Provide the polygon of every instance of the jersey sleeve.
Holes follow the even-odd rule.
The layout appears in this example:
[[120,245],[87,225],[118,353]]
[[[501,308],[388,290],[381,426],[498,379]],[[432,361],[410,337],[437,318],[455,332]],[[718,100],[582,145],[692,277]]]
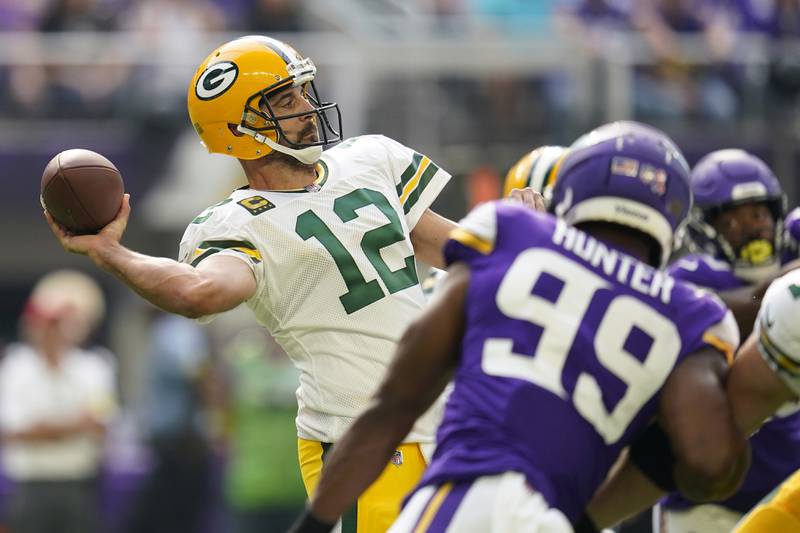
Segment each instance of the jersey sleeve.
[[697,286],[711,289],[717,291],[735,288],[743,284],[735,277],[728,264],[706,255],[690,254],[679,259],[669,265],[668,272],[674,279],[690,283]]
[[800,395],[800,330],[797,326],[797,317],[800,313],[800,271],[796,270],[786,274],[771,284],[764,297],[755,325],[754,333],[757,337],[757,346],[763,358],[778,375],[796,394]]
[[467,262],[478,257],[489,255],[494,250],[497,234],[497,202],[491,202],[478,205],[463,219],[459,222],[459,226],[451,232],[444,248],[445,261],[448,266],[454,262],[463,261]]
[[380,140],[387,150],[389,161],[389,167],[395,189],[403,209],[409,229],[413,229],[424,212],[438,196],[452,176],[442,169],[426,156],[387,137],[379,136]]
[[724,355],[729,364],[733,362],[734,355],[740,343],[740,336],[738,326],[732,313],[718,296],[709,290],[695,287],[689,284],[680,284],[676,291],[673,307],[678,311],[674,314],[677,318],[676,324],[683,338],[684,352],[691,353],[704,348],[712,348]]
[[202,222],[192,222],[187,228],[181,240],[179,252],[179,261],[196,267],[209,257],[216,256],[228,256],[236,258],[246,264],[254,274],[257,284],[261,285],[264,278],[263,251],[257,246],[256,241],[250,234],[247,224],[234,226],[228,223],[220,223],[210,219],[205,219],[201,216],[195,219]]

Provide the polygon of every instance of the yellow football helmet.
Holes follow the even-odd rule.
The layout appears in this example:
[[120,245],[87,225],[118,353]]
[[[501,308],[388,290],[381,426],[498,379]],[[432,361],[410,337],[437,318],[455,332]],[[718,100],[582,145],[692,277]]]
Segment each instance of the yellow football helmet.
[[530,187],[543,194],[546,203],[548,203],[552,187],[555,181],[555,170],[557,163],[566,152],[568,148],[560,146],[542,146],[526,154],[515,164],[509,170],[505,178],[503,196],[508,197],[512,189]]
[[[304,58],[286,43],[264,36],[245,36],[224,44],[212,52],[199,66],[188,88],[187,106],[191,122],[209,152],[230,155],[240,159],[252,160],[266,156],[274,150],[287,154],[306,164],[313,164],[320,158],[324,146],[341,140],[341,115],[337,103],[321,102],[313,82],[317,70],[310,58]],[[314,109],[305,112],[276,116],[269,104],[268,96],[284,89],[298,86],[303,88],[303,92]],[[281,120],[314,114],[320,141],[300,144],[288,141],[281,127]],[[328,110],[336,113],[335,128],[328,116]]]

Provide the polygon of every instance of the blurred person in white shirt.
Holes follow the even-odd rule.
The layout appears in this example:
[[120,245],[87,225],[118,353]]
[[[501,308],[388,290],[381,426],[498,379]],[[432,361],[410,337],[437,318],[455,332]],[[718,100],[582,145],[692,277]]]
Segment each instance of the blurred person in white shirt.
[[107,351],[81,348],[103,317],[105,306],[102,291],[91,278],[75,271],[58,271],[45,276],[36,285],[25,307],[21,320],[22,342],[10,345],[0,365],[0,430],[3,440],[2,457],[5,474],[14,484],[8,508],[9,528],[16,533],[91,533],[98,530],[98,514],[95,482],[101,461],[106,427],[116,408],[113,364]]

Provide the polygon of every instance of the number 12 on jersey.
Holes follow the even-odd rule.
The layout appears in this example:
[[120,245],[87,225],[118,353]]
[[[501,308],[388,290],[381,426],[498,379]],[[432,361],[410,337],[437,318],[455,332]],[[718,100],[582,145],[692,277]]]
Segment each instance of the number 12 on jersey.
[[[382,258],[380,250],[388,246],[403,241],[406,237],[398,215],[389,202],[380,192],[365,188],[359,188],[334,200],[333,210],[342,222],[346,223],[358,218],[357,210],[373,204],[390,221],[384,225],[365,232],[360,243],[361,249],[384,283],[390,294],[418,284],[415,261],[413,254],[404,258],[405,267],[393,272]],[[314,237],[326,249],[333,259],[347,287],[347,292],[339,297],[347,315],[357,311],[387,296],[376,279],[367,282],[353,256],[339,239],[318,215],[310,209],[299,215],[296,221],[295,231],[304,240]]]

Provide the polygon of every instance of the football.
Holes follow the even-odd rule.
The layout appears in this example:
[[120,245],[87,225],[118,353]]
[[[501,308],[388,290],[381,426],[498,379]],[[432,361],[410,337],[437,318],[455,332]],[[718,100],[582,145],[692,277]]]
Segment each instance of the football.
[[75,234],[84,234],[95,233],[115,218],[121,206],[124,192],[124,184],[120,173],[113,163],[101,154],[85,149],[70,149],[59,153],[51,159],[44,170],[41,181],[41,204],[56,221]]

